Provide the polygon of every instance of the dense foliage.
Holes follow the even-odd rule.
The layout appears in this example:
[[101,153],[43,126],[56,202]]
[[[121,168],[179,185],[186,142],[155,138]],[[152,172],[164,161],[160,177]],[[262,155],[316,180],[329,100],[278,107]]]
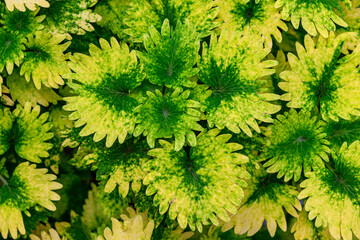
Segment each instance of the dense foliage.
[[236,240],[242,239],[317,240],[360,240],[360,0],[0,0],[0,239],[65,240]]

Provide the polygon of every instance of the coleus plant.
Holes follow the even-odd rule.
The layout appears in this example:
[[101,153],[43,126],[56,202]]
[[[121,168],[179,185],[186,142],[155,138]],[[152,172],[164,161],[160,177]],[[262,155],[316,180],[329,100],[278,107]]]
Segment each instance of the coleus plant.
[[0,0],[0,239],[63,240],[183,240],[290,239],[301,240],[360,239],[360,36],[360,0],[70,0]]

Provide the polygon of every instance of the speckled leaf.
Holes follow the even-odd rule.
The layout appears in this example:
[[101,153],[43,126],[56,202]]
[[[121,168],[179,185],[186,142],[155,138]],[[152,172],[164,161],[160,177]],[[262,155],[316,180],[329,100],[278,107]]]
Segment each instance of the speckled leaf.
[[200,46],[200,41],[194,27],[190,25],[187,20],[183,25],[179,22],[175,30],[171,30],[168,19],[166,19],[163,24],[161,29],[161,33],[156,30],[154,26],[149,27],[149,33],[144,36],[144,44],[147,52],[138,52],[138,55],[144,67],[147,77],[151,83],[172,88],[183,86],[192,87],[196,84],[188,79],[198,73],[197,69],[193,67],[197,63],[198,57],[198,53]]
[[129,8],[130,0],[103,0],[98,3],[97,2],[94,12],[101,16],[101,21],[97,22],[97,24],[104,28],[111,30],[115,34],[121,39],[127,38],[127,35],[123,31],[127,28],[124,22],[126,16],[126,12]]
[[18,67],[22,61],[24,57],[24,52],[25,48],[24,43],[24,37],[18,34],[8,32],[3,29],[0,29],[0,56],[1,54],[0,63],[0,71],[1,73],[6,66],[6,71],[10,74],[12,73],[14,68],[14,64]]
[[210,127],[215,126],[222,130],[225,126],[234,133],[239,133],[240,129],[250,136],[252,135],[249,126],[259,133],[260,131],[257,121],[272,122],[270,114],[276,113],[280,110],[281,106],[271,104],[269,101],[280,99],[278,95],[269,93],[262,93],[261,85],[265,82],[257,79],[274,73],[276,71],[268,68],[277,65],[276,61],[272,60],[260,62],[271,50],[267,48],[263,48],[262,42],[254,41],[251,37],[224,30],[220,36],[219,41],[213,34],[209,47],[204,43],[203,57],[200,66],[199,79],[210,87],[211,94],[207,99],[202,102],[207,118]]
[[304,42],[305,48],[299,43],[296,44],[298,58],[292,53],[287,54],[292,71],[284,71],[279,75],[284,81],[279,83],[279,87],[286,92],[282,97],[282,100],[288,101],[287,106],[291,108],[301,108],[311,112],[316,106],[324,120],[332,119],[336,121],[340,118],[349,120],[351,115],[360,115],[360,74],[359,70],[360,56],[360,46],[356,49],[350,55],[340,58],[343,41],[356,33],[348,33],[342,34],[335,38],[332,32],[327,40],[321,37],[317,41],[316,45],[309,35],[306,36]]
[[115,38],[111,38],[110,44],[105,39],[100,39],[101,49],[91,44],[90,47],[90,56],[82,54],[74,54],[69,65],[71,69],[75,72],[68,77],[80,83],[73,82],[68,84],[74,91],[78,95],[64,98],[68,103],[63,108],[68,111],[74,111],[69,117],[70,120],[76,120],[75,127],[85,126],[80,133],[81,136],[87,136],[94,133],[94,141],[99,141],[106,137],[106,147],[111,147],[117,138],[121,144],[123,143],[128,133],[132,134],[135,124],[134,108],[138,106],[138,102],[131,94],[134,89],[139,86],[144,78],[144,76],[138,64],[135,52],[133,51],[129,52],[129,47],[123,42],[120,46]]
[[185,22],[185,18],[189,20],[191,26],[196,26],[196,30],[200,35],[201,38],[210,35],[211,31],[220,24],[214,21],[213,21],[218,14],[220,8],[214,7],[214,0],[137,0],[131,0],[130,7],[127,11],[128,15],[124,21],[129,28],[124,31],[132,37],[134,41],[138,41],[142,42],[144,34],[148,32],[148,26],[152,26],[159,31],[162,27],[163,21],[168,18],[171,26],[174,27],[177,25],[178,21]]
[[236,31],[237,30],[244,35],[256,39],[256,41],[265,41],[267,46],[272,47],[272,41],[271,34],[280,43],[282,39],[280,28],[286,31],[288,26],[281,20],[281,15],[278,9],[274,8],[275,0],[263,0],[256,4],[254,0],[249,1],[227,0],[217,0],[216,5],[220,7],[220,16],[224,21],[225,23],[223,27]]
[[332,236],[337,239],[351,240],[353,233],[358,239],[360,236],[360,204],[359,200],[360,190],[360,162],[358,161],[360,157],[360,142],[356,141],[348,146],[345,142],[339,151],[333,154],[333,158],[335,165],[335,169],[324,168],[315,172],[308,173],[307,180],[303,181],[300,186],[304,188],[298,196],[299,199],[307,198],[305,206],[305,210],[309,212],[309,220],[315,219],[315,227],[329,226],[329,230]]
[[10,91],[11,96],[14,101],[18,101],[23,107],[26,102],[30,102],[33,107],[39,104],[45,107],[49,107],[49,103],[55,104],[62,99],[58,94],[51,89],[43,86],[41,89],[37,89],[33,82],[27,82],[24,77],[22,77],[16,72],[15,72],[7,78],[7,85]]
[[269,127],[271,132],[267,138],[267,143],[263,150],[265,155],[264,158],[269,160],[264,165],[269,173],[277,173],[278,178],[284,177],[284,181],[288,181],[293,178],[295,182],[300,179],[302,171],[303,170],[305,174],[315,168],[324,167],[324,161],[330,161],[327,154],[330,153],[329,143],[326,139],[326,134],[323,126],[325,123],[321,121],[317,121],[317,117],[311,117],[310,113],[301,111],[298,113],[292,108],[289,113],[288,111],[283,115],[278,115],[273,125]]
[[12,238],[18,238],[18,230],[21,235],[25,234],[25,230],[22,213],[32,207],[38,205],[55,212],[56,207],[52,201],[56,201],[60,199],[60,196],[53,191],[59,189],[63,186],[59,183],[55,182],[56,176],[51,174],[46,174],[48,169],[36,169],[35,164],[29,165],[28,161],[19,164],[14,171],[12,176],[8,183],[0,188],[0,231],[3,238],[7,239],[9,231]]
[[[282,18],[286,20],[290,17],[291,22],[295,29],[299,29],[300,21],[301,19],[302,26],[311,36],[316,36],[318,31],[323,37],[328,38],[328,31],[335,31],[336,29],[335,24],[339,25],[343,27],[347,27],[346,22],[340,17],[338,12],[341,12],[340,0],[277,0],[275,6],[275,7],[280,8],[282,7]],[[348,3],[351,1],[349,0],[341,0]]]
[[104,189],[106,193],[111,193],[119,185],[119,193],[122,197],[126,197],[130,188],[130,186],[134,193],[139,191],[142,184],[142,180],[145,176],[145,172],[141,167],[149,158],[146,153],[149,149],[146,142],[138,142],[133,140],[129,140],[122,144],[115,143],[111,148],[108,148],[99,146],[90,148],[92,153],[84,157],[83,161],[89,164],[93,164],[93,169],[97,169],[96,175],[98,180],[102,180],[106,182],[105,189]]
[[251,177],[241,166],[237,166],[248,161],[247,157],[235,152],[243,147],[238,143],[226,143],[231,136],[230,134],[218,135],[220,131],[216,129],[201,133],[197,138],[197,146],[175,151],[173,145],[163,140],[159,140],[162,147],[150,150],[148,154],[154,158],[147,161],[143,167],[145,171],[149,172],[144,180],[144,184],[148,185],[146,195],[154,195],[154,205],[159,205],[160,214],[167,212],[171,220],[177,218],[180,227],[184,229],[188,224],[193,231],[197,228],[201,232],[204,225],[212,224],[217,225],[220,223],[217,217],[225,221],[229,220],[228,212],[235,213],[244,195],[242,188],[246,186],[245,181],[241,179]]
[[26,11],[26,8],[30,9],[31,11],[35,11],[37,6],[39,6],[47,8],[50,6],[49,2],[45,0],[5,0],[6,5],[9,11],[13,11],[14,9],[15,8],[23,12]]
[[124,220],[122,222],[112,217],[112,230],[109,228],[105,228],[103,236],[98,236],[97,240],[135,240],[133,239],[140,240],[150,240],[154,227],[154,220],[147,220],[146,214],[142,214],[136,213],[134,209],[128,207],[129,216],[124,214],[120,217]]
[[312,221],[308,219],[308,213],[307,213],[304,208],[299,214],[297,218],[293,218],[296,219],[296,220],[291,229],[291,231],[294,235],[295,240],[335,240],[330,234],[328,230],[328,228],[319,227],[319,228],[315,227],[315,223]]
[[175,152],[181,149],[185,143],[185,137],[191,146],[196,145],[196,136],[193,130],[200,131],[204,129],[196,122],[200,121],[200,113],[196,108],[201,106],[198,102],[188,99],[190,93],[189,89],[183,92],[178,88],[177,89],[164,95],[160,91],[156,90],[155,93],[147,92],[148,98],[144,103],[134,110],[138,113],[137,120],[138,125],[137,125],[134,131],[134,135],[137,136],[143,133],[147,137],[147,141],[152,149],[155,145],[155,140],[159,138],[168,138],[174,136],[175,140]]
[[40,23],[44,20],[45,16],[44,15],[40,16],[37,16],[38,11],[39,9],[35,11],[26,10],[28,11],[23,12],[16,10],[12,12],[5,10],[1,12],[0,24],[2,24],[4,29],[8,31],[13,33],[17,33],[22,36],[26,36],[30,34],[34,34],[35,32],[44,28],[44,26]]
[[25,76],[25,78],[28,82],[32,79],[37,89],[40,89],[42,84],[48,87],[58,88],[61,85],[65,85],[61,75],[70,73],[70,70],[66,63],[68,55],[63,53],[71,43],[69,42],[62,43],[65,38],[65,35],[53,35],[40,31],[34,36],[29,36],[26,45],[27,48],[25,53],[24,62],[21,67],[20,74]]
[[49,0],[51,7],[47,9],[42,9],[41,12],[42,14],[46,15],[45,23],[47,23],[46,30],[54,34],[67,34],[69,39],[71,39],[70,32],[71,34],[84,35],[88,31],[94,31],[94,28],[91,23],[97,22],[101,20],[101,16],[93,12],[92,8],[97,2],[97,0],[73,0],[69,1],[59,0]]
[[274,181],[275,180],[270,181],[271,175],[265,175],[259,178],[257,177],[252,180],[251,186],[254,190],[250,194],[247,199],[240,207],[237,213],[232,218],[230,222],[224,224],[222,230],[225,231],[234,227],[235,233],[240,234],[247,233],[248,236],[252,236],[259,231],[265,219],[267,223],[267,228],[271,236],[274,236],[278,225],[284,231],[288,230],[285,215],[285,210],[294,217],[298,216],[296,209],[301,211],[301,205],[299,201],[296,197],[298,194],[295,187]]
[[40,114],[40,106],[35,106],[32,110],[30,103],[26,103],[24,108],[18,106],[11,114],[8,108],[1,112],[2,123],[0,130],[0,154],[4,154],[9,149],[11,145],[14,145],[16,153],[21,157],[30,161],[38,163],[42,162],[40,158],[49,157],[48,150],[52,148],[52,144],[45,142],[53,137],[53,133],[48,132],[52,127],[51,123],[46,123],[49,114],[47,113]]
[[340,118],[338,122],[333,121],[329,121],[326,125],[325,128],[326,134],[327,132],[329,142],[331,143],[331,147],[334,149],[340,149],[340,148],[345,141],[349,144],[350,144],[357,140],[360,140],[360,118],[354,118],[350,120],[345,120],[341,119]]

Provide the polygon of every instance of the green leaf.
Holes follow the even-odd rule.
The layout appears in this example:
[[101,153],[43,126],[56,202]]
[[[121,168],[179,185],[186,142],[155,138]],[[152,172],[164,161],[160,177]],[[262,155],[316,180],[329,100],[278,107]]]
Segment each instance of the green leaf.
[[70,223],[66,222],[56,222],[55,225],[56,229],[61,236],[66,240],[86,240],[90,239],[90,236],[86,231],[81,221],[81,217],[76,213],[72,210],[71,209],[70,215],[71,219]]
[[358,68],[360,61],[360,46],[356,49],[350,55],[340,58],[342,43],[349,37],[356,33],[348,33],[342,34],[336,37],[332,32],[327,40],[321,37],[317,41],[316,45],[309,35],[306,36],[304,42],[305,48],[299,43],[296,44],[298,58],[292,53],[287,54],[292,71],[284,71],[279,75],[284,81],[279,83],[279,87],[286,92],[282,97],[282,100],[288,101],[287,106],[291,108],[301,108],[310,111],[317,107],[323,119],[338,121],[339,117],[348,120],[350,119],[351,115],[360,115],[360,73]]
[[338,122],[332,121],[328,122],[325,127],[325,130],[328,136],[329,142],[331,143],[331,147],[334,149],[340,149],[343,143],[346,142],[350,144],[357,140],[360,140],[360,119],[358,118],[354,118],[350,120],[345,120],[341,119],[340,118]]
[[259,177],[254,177],[249,185],[253,190],[249,194],[246,201],[242,204],[236,214],[232,218],[230,222],[224,224],[221,231],[226,231],[234,227],[235,234],[243,234],[247,232],[247,236],[251,236],[259,231],[263,224],[264,220],[266,220],[268,230],[271,236],[274,236],[278,225],[284,231],[288,230],[285,215],[285,210],[294,217],[298,216],[296,209],[300,211],[301,209],[301,205],[299,201],[296,197],[298,194],[295,187],[281,183],[277,183],[274,179],[270,180],[271,176],[269,175],[263,175]]
[[281,15],[278,9],[274,8],[275,0],[263,0],[256,4],[254,0],[244,1],[243,2],[236,0],[219,0],[217,4],[220,8],[220,15],[224,22],[224,28],[230,29],[234,31],[238,31],[244,35],[258,40],[255,41],[265,41],[267,46],[272,47],[272,42],[271,35],[273,35],[277,42],[282,42],[282,37],[280,28],[287,32],[287,26],[281,19]]
[[24,162],[19,164],[14,171],[12,176],[8,183],[0,188],[0,230],[2,237],[6,239],[10,231],[11,238],[17,238],[18,232],[23,235],[25,234],[25,230],[22,213],[23,212],[34,206],[39,205],[52,211],[56,210],[54,203],[51,201],[56,201],[60,199],[60,196],[53,191],[61,188],[63,186],[59,183],[55,182],[56,176],[51,174],[46,174],[48,169],[36,169],[35,164],[29,165],[29,162]]
[[155,93],[147,92],[148,99],[134,111],[138,112],[137,121],[138,124],[133,132],[136,137],[142,133],[146,136],[150,147],[154,148],[156,139],[161,138],[168,138],[174,136],[175,138],[175,152],[181,149],[185,143],[185,137],[192,146],[196,144],[196,137],[193,130],[200,131],[204,129],[196,122],[200,121],[200,112],[195,108],[200,107],[200,103],[192,100],[188,99],[190,93],[189,89],[183,92],[178,88],[177,89],[164,95],[160,91],[156,90]]
[[152,26],[159,31],[162,27],[164,19],[169,19],[169,25],[175,27],[179,21],[184,23],[187,18],[192,26],[196,26],[196,31],[200,34],[200,38],[210,35],[212,30],[220,24],[214,21],[214,20],[218,14],[220,8],[215,7],[214,1],[210,0],[156,0],[152,1],[146,0],[131,0],[130,7],[127,11],[128,16],[125,19],[125,23],[129,28],[123,31],[132,37],[134,41],[142,42],[144,33],[148,33],[148,26]]
[[146,194],[151,195],[155,194],[154,201],[154,205],[159,205],[160,214],[164,214],[167,210],[171,220],[177,218],[180,227],[184,229],[188,224],[193,231],[197,228],[201,233],[202,229],[202,224],[206,225],[212,223],[218,226],[219,222],[218,217],[224,221],[229,220],[227,211],[234,214],[244,195],[242,188],[246,186],[245,181],[241,178],[249,178],[249,174],[239,165],[247,162],[247,157],[235,152],[243,147],[239,144],[227,142],[231,135],[218,135],[220,131],[216,129],[204,132],[197,137],[197,146],[175,151],[173,145],[163,140],[159,140],[163,148],[157,148],[149,151],[148,154],[155,158],[148,160],[142,168],[150,173],[144,178],[144,184],[148,185]]
[[121,144],[116,143],[110,148],[103,147],[99,146],[95,147],[90,147],[91,153],[82,160],[89,164],[94,164],[93,168],[97,170],[96,174],[98,180],[104,180],[106,183],[104,191],[107,193],[111,193],[119,185],[119,193],[123,198],[127,196],[130,186],[134,192],[138,192],[141,187],[142,181],[145,176],[145,172],[141,167],[149,158],[146,153],[149,149],[146,143],[142,141],[143,142],[132,140],[134,141],[129,140],[120,145]]
[[32,11],[35,11],[37,7],[37,5],[43,7],[47,8],[51,5],[45,0],[5,0],[6,5],[9,11],[13,11],[14,9],[14,7],[20,11],[25,12],[27,7],[29,9]]
[[33,162],[40,163],[42,157],[49,157],[48,150],[52,148],[52,144],[45,142],[53,137],[53,133],[49,132],[52,126],[52,123],[45,123],[50,113],[44,113],[40,115],[40,107],[36,106],[32,109],[30,103],[26,103],[24,108],[19,105],[11,114],[8,108],[0,112],[1,125],[0,128],[0,154],[4,154],[13,145],[17,154],[22,158],[26,159]]
[[326,134],[324,128],[325,123],[321,121],[317,121],[317,117],[311,117],[310,113],[302,111],[298,113],[292,108],[290,111],[278,116],[273,125],[270,126],[271,133],[267,138],[267,144],[264,148],[264,158],[269,159],[264,165],[264,167],[268,167],[266,172],[273,173],[279,172],[277,173],[278,178],[284,177],[284,181],[286,182],[293,178],[295,182],[300,179],[302,170],[303,168],[304,173],[310,172],[312,169],[324,167],[324,161],[330,161],[327,154],[330,153],[329,143],[326,139]]
[[42,84],[48,87],[58,88],[59,86],[65,84],[61,76],[70,73],[70,71],[66,61],[68,56],[63,53],[71,43],[67,42],[61,44],[66,37],[63,35],[53,35],[40,31],[34,35],[30,35],[25,45],[27,48],[25,54],[24,62],[21,67],[20,74],[25,76],[25,78],[28,82],[32,79],[37,89],[40,89]]
[[0,29],[0,56],[1,54],[0,63],[0,72],[2,72],[5,66],[7,71],[10,75],[12,73],[14,68],[14,64],[18,66],[19,66],[22,61],[24,57],[24,52],[25,48],[24,43],[23,45],[25,39],[20,35],[15,33],[11,33],[4,30],[5,29]]
[[63,98],[68,102],[63,108],[68,111],[74,111],[69,117],[70,120],[76,120],[75,127],[85,126],[80,133],[81,136],[87,136],[94,133],[94,141],[101,141],[107,134],[106,143],[107,147],[111,147],[117,138],[121,144],[123,143],[128,133],[132,134],[135,126],[135,117],[134,108],[138,106],[138,102],[131,93],[135,88],[139,86],[144,78],[144,75],[138,65],[136,55],[134,51],[129,52],[128,46],[123,42],[120,46],[115,38],[111,38],[110,45],[106,40],[100,39],[101,50],[94,45],[90,44],[90,56],[82,54],[74,54],[69,65],[75,73],[68,76],[80,83],[71,82],[67,84],[73,88],[77,96]]
[[[343,20],[348,24],[348,28],[343,28],[337,29],[337,34],[343,33],[348,31],[355,32],[359,33],[360,31],[360,7],[359,9],[360,2],[357,0],[352,0],[351,8],[346,7],[345,4],[342,4]],[[342,51],[345,55],[347,55],[357,47],[360,43],[360,38],[357,34],[357,36],[353,36],[346,40],[344,43]]]
[[[336,27],[335,24],[339,25],[343,27],[347,27],[347,23],[339,17],[338,11],[341,13],[341,8],[339,0],[277,0],[275,4],[275,8],[282,8],[282,18],[286,20],[290,17],[291,22],[295,29],[299,29],[300,21],[301,19],[302,26],[310,35],[315,36],[317,35],[317,30],[323,37],[327,38],[329,36],[328,31],[336,31]],[[345,2],[349,2],[349,0],[341,0]]]
[[299,214],[294,225],[292,226],[291,231],[294,235],[295,240],[307,240],[311,239],[318,240],[335,240],[330,234],[328,230],[328,228],[316,227],[315,226],[314,222],[308,219],[308,213],[303,209]]
[[128,38],[124,31],[127,27],[124,21],[126,16],[126,12],[129,8],[129,5],[131,1],[127,0],[103,0],[96,4],[94,12],[101,16],[101,21],[97,22],[97,24],[106,29],[110,29],[112,33],[117,35],[121,39]]
[[270,49],[264,48],[261,42],[255,41],[250,37],[224,30],[218,41],[215,35],[211,36],[210,48],[204,43],[203,56],[200,66],[199,79],[210,87],[211,94],[207,99],[202,102],[205,109],[208,123],[210,127],[215,126],[220,129],[226,127],[234,133],[239,133],[240,129],[250,136],[252,136],[249,126],[253,128],[256,132],[261,132],[256,120],[267,122],[272,122],[270,114],[278,112],[281,108],[281,106],[271,104],[267,101],[277,100],[279,96],[275,94],[263,93],[260,88],[265,82],[257,79],[274,73],[274,69],[268,69],[268,67],[275,66],[277,62],[272,60],[260,62],[270,51]]
[[124,214],[120,217],[123,219],[123,223],[112,217],[112,231],[109,227],[104,230],[104,236],[98,236],[97,240],[131,240],[135,239],[140,240],[150,240],[154,227],[154,220],[147,220],[146,214],[142,214],[136,213],[134,209],[130,208],[126,208],[130,215],[128,216]]
[[43,86],[41,89],[37,89],[33,82],[27,82],[24,77],[21,77],[18,72],[14,72],[14,73],[7,77],[7,85],[10,91],[11,96],[14,101],[18,101],[23,107],[27,101],[34,107],[39,104],[45,107],[49,107],[49,103],[55,104],[62,99],[58,94],[51,89]]
[[49,0],[51,7],[47,9],[42,9],[41,12],[42,14],[47,15],[45,21],[47,25],[46,30],[54,34],[67,34],[67,39],[72,39],[70,34],[84,35],[86,31],[90,32],[95,30],[91,23],[99,22],[102,18],[97,14],[93,12],[92,8],[97,2],[97,0],[73,0],[69,1],[59,0]]
[[198,73],[197,69],[193,67],[197,63],[198,57],[198,53],[200,46],[200,41],[194,27],[187,21],[182,25],[179,21],[175,30],[170,29],[170,20],[166,19],[163,24],[161,29],[161,33],[157,31],[154,26],[149,27],[149,33],[144,36],[144,44],[146,49],[146,53],[138,52],[138,55],[144,67],[147,77],[151,83],[172,88],[183,86],[192,87],[196,84],[188,79]]
[[5,10],[1,13],[0,24],[2,24],[4,29],[5,29],[10,32],[17,33],[22,36],[26,36],[44,28],[44,26],[40,23],[44,20],[45,16],[44,15],[40,16],[36,16],[38,12],[39,9],[35,11],[26,10],[28,11],[23,12],[16,10],[12,12]]
[[338,153],[333,153],[333,158],[335,165],[335,169],[330,169],[324,168],[315,172],[308,173],[307,180],[303,181],[300,186],[304,188],[298,196],[299,199],[307,198],[305,206],[305,210],[309,212],[309,220],[316,218],[315,227],[329,226],[329,230],[333,238],[338,239],[351,240],[353,233],[358,239],[360,236],[360,203],[358,197],[360,193],[360,175],[359,177],[360,164],[359,160],[360,156],[360,142],[356,141],[349,146],[345,142]]

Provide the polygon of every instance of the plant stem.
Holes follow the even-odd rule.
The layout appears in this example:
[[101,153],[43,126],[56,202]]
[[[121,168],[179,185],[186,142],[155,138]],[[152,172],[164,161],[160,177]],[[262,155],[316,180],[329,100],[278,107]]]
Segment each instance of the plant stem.
[[3,184],[4,185],[8,186],[8,183],[6,179],[1,175],[0,176],[0,180]]

